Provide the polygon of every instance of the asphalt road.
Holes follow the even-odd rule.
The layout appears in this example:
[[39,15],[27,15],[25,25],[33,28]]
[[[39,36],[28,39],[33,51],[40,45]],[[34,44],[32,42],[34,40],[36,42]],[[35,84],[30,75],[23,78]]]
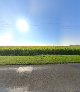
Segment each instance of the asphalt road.
[[80,64],[54,64],[52,65],[39,65],[35,66],[37,65],[28,66],[24,65],[26,66],[0,66],[0,92],[80,92]]

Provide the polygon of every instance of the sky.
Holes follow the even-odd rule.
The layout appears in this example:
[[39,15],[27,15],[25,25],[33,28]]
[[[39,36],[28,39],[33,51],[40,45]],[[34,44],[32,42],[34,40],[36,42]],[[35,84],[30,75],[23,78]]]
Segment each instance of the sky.
[[[0,0],[0,46],[46,46],[63,45],[80,45],[80,0]],[[18,20],[23,20],[27,23],[25,25],[24,22]],[[24,32],[23,28],[24,27],[27,29]],[[22,22],[21,25],[20,25],[20,22]],[[23,25],[23,27],[22,26],[20,26]],[[27,25],[27,28],[26,27]],[[21,29],[22,28],[22,31]]]

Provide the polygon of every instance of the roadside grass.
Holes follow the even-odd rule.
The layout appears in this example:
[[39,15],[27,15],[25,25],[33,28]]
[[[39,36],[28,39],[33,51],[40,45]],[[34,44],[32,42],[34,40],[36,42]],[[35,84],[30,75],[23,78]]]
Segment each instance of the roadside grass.
[[78,55],[45,55],[41,56],[0,56],[0,65],[36,65],[49,64],[58,64],[71,63],[80,63],[80,56]]

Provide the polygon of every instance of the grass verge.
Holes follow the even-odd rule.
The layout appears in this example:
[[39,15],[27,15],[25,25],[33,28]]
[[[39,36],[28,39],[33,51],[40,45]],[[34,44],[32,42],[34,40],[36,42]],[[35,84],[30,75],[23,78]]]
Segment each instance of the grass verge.
[[70,63],[80,63],[80,56],[78,55],[49,55],[45,56],[0,56],[0,65],[35,65],[48,64],[57,64]]

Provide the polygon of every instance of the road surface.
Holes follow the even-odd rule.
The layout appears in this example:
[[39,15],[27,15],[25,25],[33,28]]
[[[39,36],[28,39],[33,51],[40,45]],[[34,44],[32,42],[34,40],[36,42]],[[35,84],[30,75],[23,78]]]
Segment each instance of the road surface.
[[80,64],[54,64],[52,65],[33,65],[27,66],[28,65],[21,66],[23,65],[11,66],[0,66],[0,92],[80,92]]

